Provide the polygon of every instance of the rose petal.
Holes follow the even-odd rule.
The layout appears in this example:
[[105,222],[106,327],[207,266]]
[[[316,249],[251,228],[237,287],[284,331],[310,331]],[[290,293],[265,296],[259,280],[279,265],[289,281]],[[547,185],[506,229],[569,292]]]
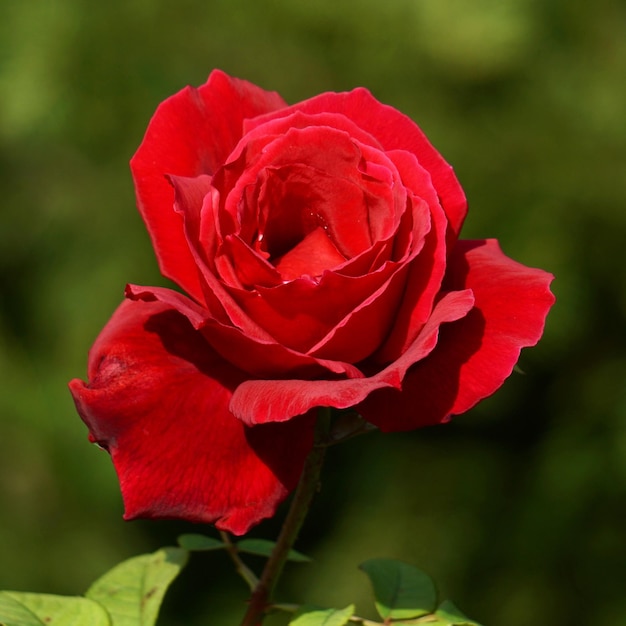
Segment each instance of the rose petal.
[[264,424],[270,422],[281,422],[305,413],[314,407],[327,406],[338,408],[346,408],[354,406],[361,402],[370,394],[378,389],[389,387],[399,389],[409,367],[429,354],[436,345],[440,327],[443,323],[456,321],[466,315],[473,305],[474,299],[470,290],[448,293],[437,304],[432,315],[414,342],[400,358],[388,367],[373,376],[346,380],[250,380],[243,383],[237,388],[232,398],[230,408],[234,414],[248,424]]
[[423,132],[411,119],[397,110],[376,100],[367,89],[358,88],[348,93],[325,93],[291,106],[275,111],[255,120],[258,124],[279,118],[290,116],[299,111],[309,115],[338,113],[347,117],[363,131],[373,136],[385,151],[396,150],[406,150],[413,153],[421,164],[430,174],[450,224],[449,243],[453,243],[458,235],[467,212],[467,200],[452,168],[432,145]]
[[246,376],[220,358],[179,313],[162,304],[125,301],[118,309],[90,351],[88,384],[76,379],[69,384],[79,412],[90,430],[90,438],[110,451],[119,478],[125,505],[125,518],[180,518],[196,522],[215,523],[220,528],[238,534],[244,534],[250,526],[274,514],[277,506],[296,485],[313,440],[313,418],[307,417],[273,428],[248,429],[227,410],[232,391]]
[[[387,280],[369,295],[362,303],[358,304],[317,344],[307,352],[318,357],[341,359],[348,362],[357,363],[369,356],[383,344],[383,348],[387,346],[390,329],[393,335],[405,305],[407,286],[407,275],[413,276],[415,267],[423,270],[432,268],[433,263],[433,241],[441,240],[445,231],[445,221],[439,236],[435,233],[431,233],[431,218],[429,214],[429,208],[423,200],[415,198],[411,203],[413,227],[411,233],[411,248],[410,255],[405,264],[388,264],[389,267],[398,267]],[[419,299],[416,308],[427,309],[428,315],[432,311],[433,297],[425,289],[424,302]],[[377,352],[375,356],[377,362],[387,365]],[[425,321],[426,317],[412,335],[413,340]],[[428,276],[423,276],[420,285],[428,284]]]
[[250,141],[261,140],[265,137],[282,135],[290,129],[312,127],[326,127],[346,132],[351,138],[360,143],[372,146],[380,149],[382,147],[375,137],[366,132],[345,115],[322,111],[314,114],[306,114],[293,107],[284,107],[288,114],[284,116],[276,116],[271,113],[261,115],[244,121],[244,133],[245,137],[232,152],[232,158],[236,158]]
[[409,430],[445,421],[452,415],[463,413],[499,388],[512,371],[522,348],[535,345],[543,332],[546,316],[555,299],[548,288],[553,276],[543,271],[526,267],[505,256],[494,239],[481,241],[459,241],[450,259],[444,288],[471,288],[476,298],[476,306],[465,318],[443,328],[437,347],[426,359],[409,370],[401,391],[382,389],[372,394],[357,408],[366,419],[385,431]]
[[329,269],[371,247],[372,243],[369,233],[369,218],[367,208],[367,192],[362,181],[354,181],[330,172],[300,164],[266,169],[259,200],[261,206],[271,207],[268,213],[264,233],[264,245],[271,257],[281,257],[301,241],[311,232],[319,228],[325,230],[333,245],[342,255],[339,260],[324,269]]
[[369,297],[352,311],[342,320],[317,344],[310,349],[308,353],[318,358],[335,359],[357,364],[371,355],[381,344],[392,327],[406,282],[407,266],[400,268],[380,287]]
[[130,300],[151,303],[159,302],[175,309],[190,321],[194,328],[199,329],[212,348],[218,352],[229,363],[253,376],[264,377],[290,374],[309,377],[335,376],[359,377],[363,375],[358,368],[348,363],[319,358],[294,351],[270,339],[266,340],[251,336],[242,329],[224,324],[214,318],[207,317],[208,313],[185,296],[167,288],[127,285],[126,295]]
[[[399,218],[393,201],[392,176],[374,167],[376,164],[394,166],[384,154],[358,142],[345,132],[323,126],[310,126],[305,128],[292,128],[268,142],[262,142],[257,149],[255,143],[250,142],[240,157],[220,170],[215,179],[215,184],[224,200],[223,211],[236,221],[242,211],[241,202],[250,186],[259,185],[259,193],[252,210],[247,210],[245,222],[254,221],[258,226],[258,234],[271,257],[281,256],[314,228],[320,226],[324,227],[341,253],[348,258],[358,254],[372,245],[372,237],[377,239],[391,235]],[[374,162],[369,171],[364,160],[365,156]],[[238,176],[231,176],[230,169],[236,169]],[[382,178],[374,178],[373,173]]]
[[131,161],[131,169],[135,183],[138,207],[150,233],[162,273],[176,282],[191,296],[202,302],[202,291],[194,259],[189,250],[183,231],[180,217],[173,212],[174,193],[165,178],[166,174],[193,177],[203,174],[213,174],[224,161],[242,136],[244,119],[262,114],[284,107],[285,103],[277,93],[265,91],[249,82],[233,78],[219,71],[213,71],[206,84],[197,89],[188,87],[163,102],[157,109],[149,125],[142,143]]
[[262,286],[271,287],[282,283],[282,279],[280,273],[264,256],[248,245],[238,235],[228,235],[222,243],[220,253],[215,260],[217,270],[225,281],[242,288],[252,289],[256,286]]
[[417,162],[414,156],[405,151],[397,151],[390,154],[397,166],[401,176],[408,188],[420,190],[420,201],[429,205],[432,227],[426,238],[423,251],[410,265],[404,296],[393,327],[384,345],[376,356],[376,360],[381,363],[393,362],[411,344],[430,314],[431,309],[440,289],[446,267],[446,249],[445,240],[447,220],[430,184],[430,176]]
[[354,278],[343,276],[335,272],[327,271],[318,280],[305,276],[271,288],[259,287],[254,291],[231,289],[231,292],[249,316],[256,321],[280,344],[300,352],[306,352],[325,338],[331,330],[356,308],[370,297],[396,270],[399,264],[387,263],[373,273]]
[[324,228],[318,227],[310,232],[297,244],[281,257],[275,260],[274,265],[285,281],[294,280],[302,276],[316,277],[322,275],[325,271],[342,263],[346,259],[338,250]]
[[[388,241],[378,241],[362,256],[318,277],[304,276],[273,287],[258,286],[256,290],[242,289],[240,285],[234,285],[229,291],[250,320],[255,320],[277,342],[299,352],[306,352],[318,344],[355,309],[368,300],[397,269],[398,264],[384,262],[396,245],[390,233]],[[398,228],[406,221],[412,233],[406,235],[405,250],[397,249],[398,261],[406,261],[420,251],[426,234],[430,228],[430,219],[427,205],[419,199],[407,205],[405,192],[398,195],[392,225]],[[395,165],[385,155],[384,163],[390,166],[398,177]],[[360,275],[356,276],[350,273],[360,268]],[[335,358],[344,361],[338,353]],[[260,158],[254,166],[259,167]]]
[[[198,245],[190,245],[190,250],[196,265],[196,270],[202,278],[201,284],[203,292],[204,301],[208,310],[206,317],[211,317],[223,324],[236,326],[243,329],[250,336],[263,341],[272,341],[272,337],[242,310],[213,272],[211,254],[215,254],[215,250],[204,250]],[[184,217],[184,231],[189,241],[194,242],[197,236],[197,230],[200,224],[198,217],[201,210],[203,221],[214,220],[214,212],[216,208],[213,202],[213,196],[207,185],[206,177],[191,179],[172,176],[168,178],[175,190],[175,209]],[[197,187],[203,188],[207,192],[201,207],[198,207],[199,193]]]
[[131,284],[127,284],[125,290],[125,297],[134,301],[153,302],[157,301],[165,305],[169,308],[174,309],[183,315],[190,322],[194,329],[198,330],[202,328],[206,322],[208,315],[207,310],[197,304],[185,295],[171,289],[160,287],[147,287]]

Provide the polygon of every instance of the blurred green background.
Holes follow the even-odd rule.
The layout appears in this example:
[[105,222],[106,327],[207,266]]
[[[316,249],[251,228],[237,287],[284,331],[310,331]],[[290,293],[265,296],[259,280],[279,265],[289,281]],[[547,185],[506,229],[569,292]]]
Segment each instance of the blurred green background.
[[[313,565],[291,565],[279,595],[290,600],[342,606],[357,600],[360,614],[371,614],[366,580],[355,565],[373,556],[399,557],[414,563],[436,577],[444,593],[485,626],[626,624],[626,82],[626,5],[613,0],[401,0],[375,1],[299,0],[177,0],[3,0],[0,10],[0,518],[0,588],[75,594],[119,560],[172,542],[191,526],[172,522],[123,522],[117,483],[108,457],[89,444],[66,387],[68,379],[85,375],[87,349],[120,300],[125,283],[162,284],[144,227],[136,211],[128,163],[158,102],[188,84],[200,85],[215,66],[280,93],[291,103],[324,91],[364,86],[417,121],[456,170],[471,202],[464,237],[498,237],[507,253],[523,263],[553,271],[557,300],[540,346],[523,353],[520,364],[526,375],[514,375],[496,395],[447,426],[399,435],[372,434],[331,451],[323,488],[297,547],[316,557]],[[197,557],[167,599],[162,625],[237,624],[247,594],[224,557],[213,554]],[[275,537],[279,519],[254,529],[252,537]]]

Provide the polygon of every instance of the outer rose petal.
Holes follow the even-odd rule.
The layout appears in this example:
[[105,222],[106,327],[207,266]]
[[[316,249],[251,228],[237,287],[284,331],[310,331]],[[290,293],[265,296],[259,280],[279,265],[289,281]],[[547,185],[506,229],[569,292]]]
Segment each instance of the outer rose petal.
[[250,429],[228,411],[232,390],[246,377],[216,354],[182,315],[164,304],[124,301],[93,345],[89,360],[89,384],[75,379],[69,384],[79,412],[90,430],[90,438],[110,451],[119,478],[125,505],[125,517],[178,518],[213,524],[236,534],[244,534],[253,524],[273,515],[277,506],[296,485],[313,440],[313,418],[303,417],[283,425],[273,425]]
[[277,93],[266,91],[246,81],[230,77],[218,70],[212,72],[206,84],[198,88],[188,87],[163,102],[157,109],[149,125],[142,143],[131,161],[131,169],[135,183],[138,207],[150,233],[162,273],[176,282],[191,296],[202,302],[202,295],[196,265],[184,236],[181,217],[173,211],[174,192],[165,178],[166,174],[189,177],[214,173],[237,144],[242,135],[244,119],[286,107],[285,103]]
[[555,299],[548,288],[553,276],[541,270],[526,267],[505,256],[495,240],[458,241],[449,261],[443,289],[471,288],[476,298],[475,308],[464,318],[443,328],[437,347],[427,358],[414,366],[407,374],[401,391],[382,389],[375,392],[356,408],[366,419],[386,432],[409,430],[445,421],[452,415],[463,413],[499,388],[512,371],[522,348],[535,345],[542,334],[547,314]]

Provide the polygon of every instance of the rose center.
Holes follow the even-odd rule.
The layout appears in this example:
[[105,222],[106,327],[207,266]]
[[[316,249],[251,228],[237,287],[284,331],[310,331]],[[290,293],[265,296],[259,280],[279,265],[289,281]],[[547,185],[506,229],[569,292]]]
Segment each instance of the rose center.
[[251,245],[264,256],[282,273],[284,279],[289,280],[302,275],[319,276],[326,270],[334,268],[370,246],[367,194],[357,182],[305,164],[291,164],[280,167],[268,167],[259,173],[257,203],[257,231]]

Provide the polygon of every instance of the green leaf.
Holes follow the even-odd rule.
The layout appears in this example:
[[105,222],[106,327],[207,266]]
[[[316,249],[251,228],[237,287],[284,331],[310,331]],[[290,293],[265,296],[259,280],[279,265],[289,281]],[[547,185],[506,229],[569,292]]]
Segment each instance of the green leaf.
[[465,615],[450,601],[446,600],[439,606],[435,614],[439,621],[435,623],[447,626],[481,626],[476,621],[471,620]]
[[0,626],[111,626],[111,621],[105,609],[98,603],[82,597],[68,597],[45,594],[14,592],[0,592]]
[[420,570],[404,562],[390,559],[372,559],[362,563],[359,567],[370,579],[374,592],[376,609],[382,618],[398,620],[414,618],[434,612],[437,600],[437,592],[432,579]]
[[105,574],[92,585],[86,593],[87,597],[100,603],[109,611],[113,621],[113,626],[153,626],[156,621],[161,603],[168,587],[178,574],[187,561],[188,552],[181,548],[163,548],[157,552],[132,558],[118,565]]
[[183,548],[190,551],[208,551],[221,549],[225,548],[225,544],[221,541],[201,534],[189,533],[191,534],[184,534],[178,537],[178,544]]
[[41,626],[42,622],[27,608],[24,603],[15,598],[8,592],[0,592],[0,626]]
[[310,607],[301,607],[292,620],[289,622],[289,626],[343,626],[348,623],[354,613],[355,605],[350,605],[343,609],[322,609]]
[[[269,557],[275,545],[275,542],[262,539],[244,539],[235,544],[239,552]],[[294,550],[290,550],[288,554],[288,560],[296,562],[309,562],[312,560],[305,555]]]

